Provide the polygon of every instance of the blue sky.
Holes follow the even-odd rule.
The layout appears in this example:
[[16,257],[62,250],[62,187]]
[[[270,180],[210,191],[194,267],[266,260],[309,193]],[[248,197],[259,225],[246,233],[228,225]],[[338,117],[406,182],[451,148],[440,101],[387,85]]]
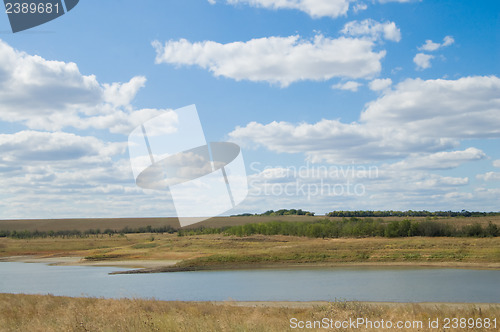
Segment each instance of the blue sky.
[[127,153],[127,134],[139,124],[159,114],[195,103],[208,141],[234,141],[242,147],[250,189],[247,199],[228,214],[286,208],[301,208],[321,214],[333,210],[384,209],[469,210],[498,211],[500,199],[500,22],[498,1],[309,0],[203,0],[181,1],[82,0],[70,13],[41,26],[13,35],[6,14],[0,20],[0,140],[0,218],[35,218],[176,216],[170,193],[145,193],[135,185]]

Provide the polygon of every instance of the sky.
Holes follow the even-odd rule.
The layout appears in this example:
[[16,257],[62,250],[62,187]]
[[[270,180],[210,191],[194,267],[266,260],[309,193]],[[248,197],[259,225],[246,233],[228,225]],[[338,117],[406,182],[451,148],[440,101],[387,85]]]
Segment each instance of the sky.
[[127,147],[128,135],[146,120],[195,103],[207,142],[236,142],[242,149],[249,189],[246,200],[223,215],[295,208],[323,214],[335,210],[439,210],[500,211],[500,2],[493,0],[476,1],[348,0],[142,0],[82,0],[73,10],[55,20],[22,32],[12,33],[6,13],[0,16],[0,218],[162,217],[176,215],[170,191],[147,192],[136,185]]

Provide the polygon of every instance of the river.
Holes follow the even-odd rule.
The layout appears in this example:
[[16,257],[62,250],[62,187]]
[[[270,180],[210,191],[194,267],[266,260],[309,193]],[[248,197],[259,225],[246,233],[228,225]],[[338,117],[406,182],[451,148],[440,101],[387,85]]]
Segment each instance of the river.
[[222,301],[226,300],[249,301],[323,301],[346,300],[394,302],[463,302],[500,303],[500,270],[451,269],[443,268],[375,267],[352,267],[289,269],[267,269],[224,271],[207,271],[143,274],[108,275],[109,272],[127,269],[112,267],[65,266],[54,266],[38,263],[0,262],[0,293],[48,294],[77,297],[81,296],[115,298],[153,298],[161,300],[198,301]]

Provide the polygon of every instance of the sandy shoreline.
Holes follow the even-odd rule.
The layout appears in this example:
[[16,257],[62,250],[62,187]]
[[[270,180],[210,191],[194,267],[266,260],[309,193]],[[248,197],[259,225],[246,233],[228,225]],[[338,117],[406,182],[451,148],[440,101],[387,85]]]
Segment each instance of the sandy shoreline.
[[500,269],[500,263],[482,263],[460,262],[358,262],[352,263],[348,262],[344,263],[284,263],[262,264],[232,264],[192,267],[178,267],[174,266],[181,260],[148,260],[144,259],[132,260],[108,260],[98,261],[86,260],[82,257],[74,256],[47,256],[25,255],[23,256],[12,256],[0,258],[0,262],[44,263],[51,265],[82,266],[96,266],[119,267],[131,268],[135,270],[115,272],[121,274],[144,273],[178,272],[187,271],[210,270],[262,269],[313,268],[336,267],[371,267],[375,268],[382,267],[395,267],[407,268],[411,267],[422,268],[449,268],[472,269]]
[[49,257],[45,256],[35,256],[12,256],[0,258],[0,262],[12,262],[35,263],[43,263],[51,265],[68,266],[97,266],[118,267],[122,267],[138,269],[147,269],[173,266],[179,261],[175,260],[131,260],[109,261],[92,261],[86,260],[82,257],[72,256],[53,256]]

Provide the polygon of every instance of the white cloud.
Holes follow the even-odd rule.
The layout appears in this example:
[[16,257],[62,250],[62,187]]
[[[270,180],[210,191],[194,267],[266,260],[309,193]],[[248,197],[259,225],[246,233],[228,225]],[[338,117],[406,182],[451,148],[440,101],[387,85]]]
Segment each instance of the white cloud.
[[[233,5],[242,4],[246,4],[254,7],[258,7],[277,10],[278,9],[294,9],[302,11],[314,18],[327,17],[335,18],[346,14],[349,8],[350,0],[226,0],[225,2]],[[208,3],[215,4],[217,0],[208,0]]]
[[[325,17],[336,18],[340,16],[346,16],[349,9],[350,4],[354,3],[353,10],[355,13],[367,9],[367,5],[363,2],[358,0],[206,0],[213,5],[218,2],[236,6],[240,4],[248,5],[253,7],[270,9],[274,10],[287,9],[292,9],[299,10],[307,14],[313,18],[318,18]],[[380,0],[377,2],[382,3],[394,2],[405,3],[414,1],[416,0]]]
[[383,4],[384,3],[397,2],[402,3],[406,3],[416,1],[423,1],[421,0],[379,0],[379,2]]
[[396,87],[373,102],[367,104],[360,118],[361,122],[378,126],[404,129],[408,136],[418,135],[420,137],[426,137],[438,140],[449,139],[488,138],[500,138],[500,98],[500,78],[493,76],[472,76],[453,80],[438,79],[434,80],[408,79],[400,83]]
[[443,42],[442,46],[448,46],[454,43],[455,40],[454,39],[452,36],[445,36]]
[[82,75],[75,63],[69,63],[58,61],[49,61],[39,56],[35,56],[14,50],[11,46],[0,40],[0,120],[21,123],[31,129],[57,131],[70,126],[78,129],[95,128],[128,134],[125,130],[130,130],[137,125],[135,119],[149,115],[153,116],[162,110],[134,110],[130,104],[140,88],[144,86],[146,81],[145,77],[139,76],[133,77],[129,82],[123,83],[100,84],[94,75]]
[[0,134],[0,195],[1,199],[0,218],[49,218],[80,217],[84,215],[88,217],[127,217],[134,216],[139,217],[161,215],[171,215],[175,213],[168,192],[157,196],[144,195],[134,182],[129,160],[126,156],[126,143],[116,142],[106,142],[91,136],[82,136],[61,132],[43,132],[27,130],[12,134]]
[[428,51],[434,51],[439,49],[440,48],[448,46],[454,43],[455,39],[451,36],[447,36],[443,38],[443,43],[436,43],[431,40],[426,40],[425,44],[418,48],[419,50]]
[[130,103],[134,98],[140,88],[144,87],[146,82],[146,78],[142,76],[138,76],[133,78],[127,83],[123,83],[103,84],[104,88],[103,95],[104,93],[104,100],[108,102],[117,107],[122,106],[130,106]]
[[482,151],[476,148],[470,148],[460,151],[447,151],[430,154],[413,154],[404,160],[391,165],[391,168],[401,169],[439,170],[455,168],[466,162],[481,160],[485,158],[486,154]]
[[56,161],[35,163],[31,162],[20,169],[1,174],[0,181],[2,200],[0,204],[3,204],[0,214],[0,218],[63,218],[67,217],[80,218],[83,214],[87,217],[139,217],[163,215],[171,215],[175,213],[168,191],[162,195],[146,195],[134,184],[128,160],[122,159],[116,162],[109,161],[101,163],[78,163],[79,160]]
[[476,177],[479,179],[487,182],[492,181],[500,181],[500,173],[498,172],[488,172],[486,173],[477,175]]
[[401,34],[399,29],[394,22],[387,22],[381,23],[371,19],[367,19],[360,22],[358,21],[353,21],[346,23],[341,31],[343,34],[356,37],[359,36],[365,36],[375,40],[383,38],[387,40],[398,42],[401,40]]
[[344,83],[340,83],[333,85],[332,86],[333,89],[347,90],[349,91],[356,92],[361,85],[362,87],[362,84],[358,82],[352,81],[348,81]]
[[4,42],[0,42],[0,121],[14,122],[25,126],[29,129],[10,134],[0,134],[0,218],[82,217],[82,213],[89,217],[162,215],[175,213],[168,195],[146,196],[135,186],[129,160],[126,155],[127,142],[106,142],[96,137],[79,135],[62,131],[63,128],[82,129],[95,128],[128,135],[133,128],[148,119],[167,111],[156,109],[134,109],[130,103],[147,79],[141,76],[133,77],[128,83],[99,83],[94,75],[82,75],[75,63],[52,61],[17,51]]
[[388,89],[392,84],[392,80],[389,78],[385,78],[387,79],[376,79],[370,82],[369,84],[369,88],[374,91],[380,91]]
[[350,124],[344,124],[337,120],[326,120],[324,119],[314,124],[310,124],[304,123],[297,125],[285,122],[272,122],[266,125],[255,122],[251,122],[244,127],[238,127],[232,132],[229,135],[232,139],[243,144],[247,142],[253,142],[252,146],[256,144],[264,146],[273,151],[280,153],[284,152],[293,153],[304,153],[313,161],[318,161],[326,157],[333,162],[340,162],[348,157],[348,163],[352,159],[344,154],[341,160],[333,161],[337,155],[335,151],[342,155],[351,149],[355,149],[362,146],[366,147],[372,139],[375,139],[370,132],[364,130],[362,126],[356,123]]
[[110,114],[98,115],[86,118],[79,118],[72,122],[67,121],[67,124],[79,129],[85,129],[90,127],[98,129],[107,130],[112,133],[115,133],[127,135],[131,133],[131,131],[144,122],[157,116],[170,111],[166,109],[142,109],[138,110],[127,111],[117,110]]
[[431,65],[430,60],[434,58],[434,57],[435,56],[422,53],[417,53],[413,59],[413,62],[417,65],[417,69],[423,70],[428,68],[432,66]]
[[76,64],[57,61],[48,61],[38,56],[32,56],[25,53],[16,51],[4,42],[0,40],[0,101],[2,110],[0,118],[6,121],[24,121],[32,124],[41,118],[53,116],[56,111],[65,110],[71,114],[75,114],[75,109],[89,109],[102,100],[102,90],[94,75],[87,76],[81,75]]
[[[338,120],[330,120],[324,119],[314,124],[302,123],[273,122],[266,124],[252,122],[243,127],[238,127],[229,134],[231,139],[251,146],[260,145],[278,153],[303,153],[313,162],[325,161],[331,163],[367,162],[399,157],[406,157],[413,153],[431,155],[433,159],[446,158],[475,158],[481,156],[480,150],[467,150],[454,153],[434,154],[456,148],[462,139],[481,138],[500,138],[500,79],[495,76],[463,77],[457,80],[432,80],[410,79],[403,81],[374,101],[366,105],[359,122],[343,123]],[[454,165],[452,160],[445,165]]]
[[112,156],[125,153],[126,143],[106,143],[92,136],[84,137],[69,133],[58,132],[21,131],[14,134],[0,134],[0,163],[13,166],[24,166],[25,162],[32,166],[35,162],[44,164],[53,162],[62,163],[69,161],[76,163],[98,163],[109,162]]
[[500,167],[500,160],[497,160],[493,161],[493,166],[496,167]]
[[434,51],[441,47],[441,44],[432,42],[432,40],[426,40],[426,43],[422,46],[417,49],[421,50],[430,51]]
[[360,11],[366,10],[369,7],[364,3],[356,3],[353,8],[353,11],[356,13]]
[[[469,184],[469,177],[462,177],[444,176],[414,169],[397,169],[389,165],[372,166],[351,164],[345,165],[318,165],[309,163],[293,166],[265,165],[258,163],[253,163],[250,168],[249,183],[250,190],[249,196],[244,205],[251,206],[250,211],[262,209],[270,200],[281,207],[296,207],[298,201],[303,209],[314,211],[318,214],[337,209],[402,209],[442,209],[442,206],[459,206],[465,200],[475,198],[473,194],[458,192]],[[244,206],[239,207],[244,210]]]
[[285,87],[294,82],[305,80],[325,81],[333,77],[368,78],[375,76],[381,69],[380,61],[385,55],[385,51],[373,52],[374,42],[369,40],[342,37],[337,39],[328,38],[318,34],[313,40],[303,40],[299,36],[281,37],[272,37],[255,39],[245,42],[237,42],[222,44],[212,41],[197,42],[193,43],[184,39],[177,41],[168,41],[162,45],[159,41],[152,42],[157,54],[155,63],[164,63],[189,66],[196,65],[211,72],[217,77],[222,76],[237,80],[262,81],[280,85]]

